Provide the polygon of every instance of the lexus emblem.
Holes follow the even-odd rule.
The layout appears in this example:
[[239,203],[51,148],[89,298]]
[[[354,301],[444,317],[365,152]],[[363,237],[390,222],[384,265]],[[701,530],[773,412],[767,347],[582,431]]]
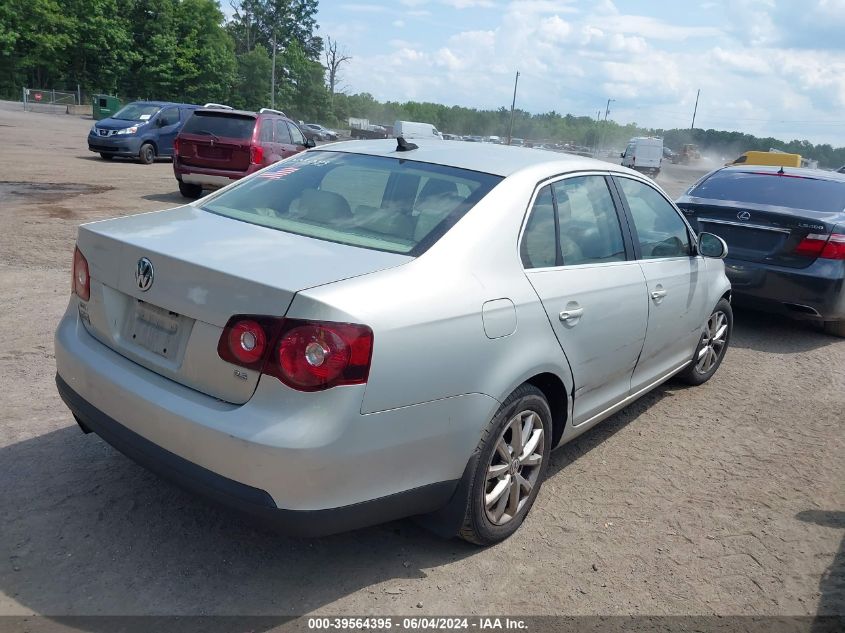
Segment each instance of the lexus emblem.
[[154,268],[152,263],[147,257],[141,257],[137,263],[135,273],[135,281],[138,288],[143,292],[149,290],[153,283],[154,277]]
[[740,220],[746,221],[750,219],[751,218],[751,214],[747,211],[742,211],[737,214],[737,218]]

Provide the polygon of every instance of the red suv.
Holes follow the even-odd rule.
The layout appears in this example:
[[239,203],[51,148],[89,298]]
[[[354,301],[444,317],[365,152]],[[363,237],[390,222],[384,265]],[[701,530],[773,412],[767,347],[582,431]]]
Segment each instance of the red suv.
[[314,141],[306,138],[298,126],[280,111],[261,108],[259,113],[219,108],[196,109],[174,141],[173,168],[182,195],[193,199],[201,196],[203,189],[217,189],[271,164],[314,146]]

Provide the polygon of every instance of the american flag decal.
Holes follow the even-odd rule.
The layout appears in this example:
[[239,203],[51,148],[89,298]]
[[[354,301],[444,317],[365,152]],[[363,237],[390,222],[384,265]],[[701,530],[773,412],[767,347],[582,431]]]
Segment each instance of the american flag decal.
[[298,171],[299,167],[286,167],[281,169],[265,172],[260,175],[261,177],[271,179],[279,179]]

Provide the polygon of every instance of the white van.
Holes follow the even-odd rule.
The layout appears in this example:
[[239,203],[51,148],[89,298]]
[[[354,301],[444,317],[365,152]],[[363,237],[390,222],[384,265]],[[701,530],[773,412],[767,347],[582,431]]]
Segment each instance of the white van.
[[442,140],[444,136],[432,125],[427,123],[407,121],[396,121],[394,124],[393,135],[397,138],[401,137],[405,139],[429,139],[434,138]]
[[662,138],[650,137],[635,137],[630,140],[625,151],[621,154],[622,162],[622,166],[631,168],[638,171],[649,174],[656,177],[659,173],[661,168],[663,155],[663,142]]

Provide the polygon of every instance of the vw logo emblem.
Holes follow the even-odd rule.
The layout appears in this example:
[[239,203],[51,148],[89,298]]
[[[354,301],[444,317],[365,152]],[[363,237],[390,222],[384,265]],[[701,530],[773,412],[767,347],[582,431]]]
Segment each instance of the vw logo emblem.
[[137,263],[135,273],[135,281],[137,286],[142,292],[146,292],[152,286],[154,278],[154,268],[152,263],[147,257],[141,257]]
[[747,211],[742,211],[737,214],[737,218],[744,221],[748,220],[751,218],[751,214]]

